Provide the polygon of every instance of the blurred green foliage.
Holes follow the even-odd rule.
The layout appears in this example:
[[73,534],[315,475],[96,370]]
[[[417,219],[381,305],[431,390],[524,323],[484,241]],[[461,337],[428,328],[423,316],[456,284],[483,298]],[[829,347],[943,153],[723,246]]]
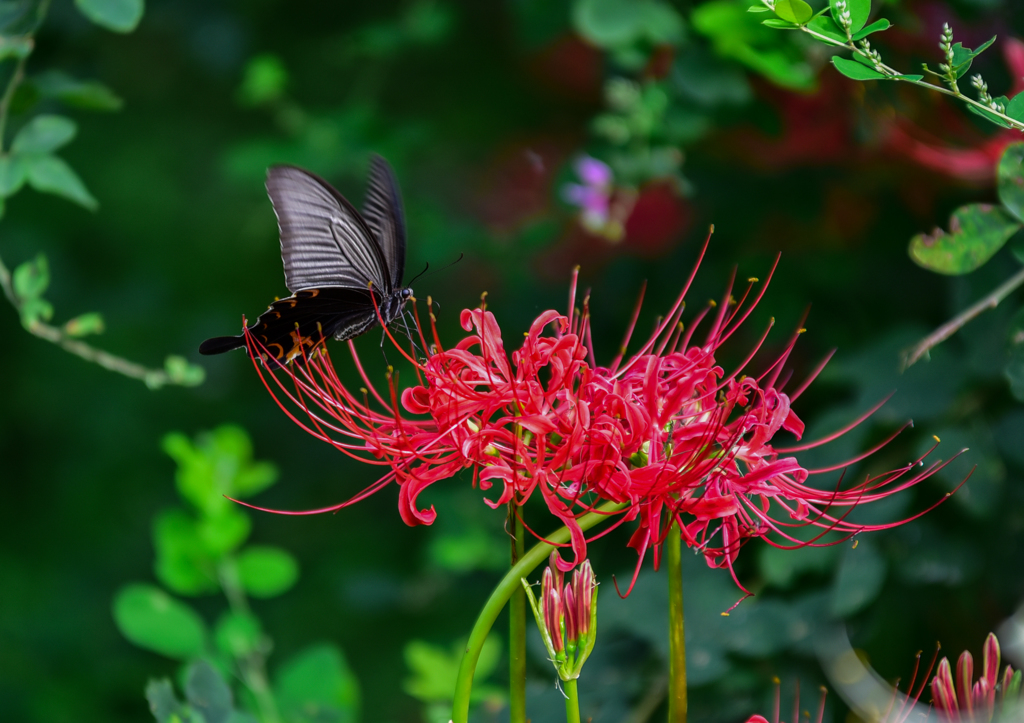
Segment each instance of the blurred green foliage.
[[[206,384],[155,393],[26,335],[23,323],[52,321],[54,309],[93,309],[59,326],[74,340],[104,328],[104,347],[135,360],[180,353],[162,372],[193,381],[201,339],[235,331],[284,290],[275,220],[261,183],[268,163],[309,166],[358,201],[370,150],[389,158],[401,179],[409,224],[409,276],[432,264],[415,285],[419,297],[433,296],[442,340],[458,339],[458,310],[477,304],[483,290],[510,340],[544,308],[564,308],[569,270],[578,263],[591,296],[597,358],[614,356],[643,279],[649,280],[641,329],[678,293],[710,223],[717,231],[690,298],[720,298],[730,271],[764,277],[777,251],[784,257],[762,305],[723,362],[740,362],[770,316],[787,331],[814,305],[792,360],[799,380],[834,346],[838,354],[796,405],[812,439],[837,430],[895,389],[897,393],[867,425],[800,459],[820,468],[853,456],[912,418],[916,424],[855,476],[908,463],[938,435],[942,459],[967,445],[972,449],[932,481],[876,514],[890,521],[926,508],[978,467],[965,486],[936,510],[902,527],[827,550],[743,549],[737,575],[758,594],[722,618],[740,594],[728,576],[687,557],[685,591],[694,719],[731,722],[770,709],[773,675],[811,687],[823,681],[813,647],[815,631],[839,618],[881,676],[907,676],[916,651],[940,639],[947,650],[972,649],[1024,600],[1019,562],[1024,551],[1024,333],[1016,295],[984,313],[901,375],[899,353],[1019,270],[1017,235],[973,271],[946,276],[914,265],[907,240],[944,223],[959,208],[984,203],[1019,218],[1019,203],[999,162],[1003,130],[902,83],[856,83],[835,72],[821,46],[762,25],[748,2],[425,2],[321,5],[308,13],[286,3],[147,3],[123,1],[55,3],[37,34],[29,1],[0,6],[0,71],[7,77],[27,58],[0,159],[0,254],[10,265],[22,306],[0,314],[4,395],[0,447],[7,501],[0,516],[0,720],[138,721],[156,715],[252,710],[253,701],[225,671],[275,639],[268,684],[283,718],[299,721],[309,699],[369,721],[416,721],[435,714],[423,661],[451,655],[508,559],[503,512],[487,509],[467,478],[454,478],[423,497],[440,512],[433,527],[408,529],[398,519],[392,487],[333,516],[285,517],[244,511],[221,495],[260,493],[260,505],[289,510],[317,508],[349,498],[376,480],[377,470],[356,465],[293,426],[268,398],[243,353],[205,360]],[[663,715],[665,578],[645,569],[629,599],[602,594],[601,636],[579,688],[585,714],[599,721]],[[904,69],[932,63],[942,22],[954,24],[963,47],[999,40],[970,66],[1009,98],[1018,74],[999,53],[1024,31],[1024,7],[1010,0],[901,1],[884,7],[892,27],[871,40]],[[557,198],[580,152],[608,161],[637,197],[621,244],[586,234]],[[530,712],[535,723],[561,718],[562,702],[537,638],[530,666]],[[635,560],[622,529],[589,546],[602,585],[629,575]],[[157,582],[132,583],[117,600],[133,624],[121,634],[110,616],[110,599],[129,580],[151,580],[154,549]],[[249,613],[227,612],[215,596],[226,582],[245,595]],[[377,337],[357,340],[372,378],[382,379]],[[188,430],[164,442],[177,465],[179,496],[171,488],[172,465],[153,442],[172,429]],[[235,427],[194,438],[226,419],[243,420],[253,443]],[[527,508],[526,517],[544,535],[551,521]],[[830,716],[844,720],[845,704],[830,696]],[[770,335],[764,359],[785,343]],[[492,682],[506,672],[497,654]]]
[[[252,530],[251,519],[233,499],[248,498],[275,483],[279,472],[271,463],[253,461],[250,437],[239,426],[223,425],[192,440],[180,433],[167,434],[162,447],[177,462],[177,491],[192,508],[170,508],[158,514],[153,526],[157,578],[170,590],[189,597],[222,591],[229,604],[211,631],[198,611],[151,584],[127,584],[117,592],[113,607],[114,620],[123,635],[135,645],[186,663],[183,674],[186,702],[179,702],[169,681],[150,681],[145,694],[158,723],[218,722],[245,720],[292,723],[323,720],[358,721],[359,687],[343,656],[334,644],[322,643],[309,648],[281,666],[271,684],[264,665],[273,645],[246,598],[273,598],[291,589],[298,579],[298,564],[287,551],[271,545],[242,546]],[[239,695],[234,695],[229,680],[240,680]]]

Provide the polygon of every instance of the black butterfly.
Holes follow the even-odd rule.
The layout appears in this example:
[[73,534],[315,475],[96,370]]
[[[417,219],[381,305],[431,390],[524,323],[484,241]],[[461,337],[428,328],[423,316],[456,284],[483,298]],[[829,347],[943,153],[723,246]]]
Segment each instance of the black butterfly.
[[[399,316],[413,289],[401,286],[405,262],[405,224],[397,181],[388,163],[379,156],[372,157],[369,184],[362,214],[325,180],[298,167],[282,165],[269,168],[265,184],[278,220],[286,286],[293,295],[273,302],[248,330],[277,361],[286,363],[311,351],[323,338],[349,339],[370,330],[381,319],[388,325]],[[246,345],[244,335],[211,338],[200,344],[199,353],[213,355]]]

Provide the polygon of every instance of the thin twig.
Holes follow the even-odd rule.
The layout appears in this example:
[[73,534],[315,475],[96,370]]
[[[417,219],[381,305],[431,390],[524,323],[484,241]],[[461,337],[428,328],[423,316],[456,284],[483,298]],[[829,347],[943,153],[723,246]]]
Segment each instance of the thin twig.
[[[33,335],[57,345],[69,352],[111,371],[143,381],[147,386],[154,389],[170,384],[181,384],[191,386],[199,381],[175,379],[164,369],[152,369],[96,348],[69,335],[60,328],[35,319],[24,327]],[[22,304],[13,287],[10,272],[0,257],[0,286],[17,313],[21,316]]]
[[[45,323],[36,318],[26,324],[23,317],[23,325],[29,333],[55,344],[67,351],[111,371],[142,381],[151,388],[158,388],[170,384],[194,385],[203,378],[188,375],[184,378],[177,377],[162,369],[152,369],[94,347],[69,335],[64,329]],[[28,53],[19,59],[0,99],[0,155],[4,148],[4,138],[12,100],[25,75],[25,70],[28,58],[34,48],[34,36],[30,33],[23,37],[31,45]],[[0,257],[0,285],[6,298],[18,314],[22,317],[23,303],[13,286],[11,272]],[[49,8],[50,0],[44,0],[39,6],[36,23],[36,29],[41,25]]]
[[166,371],[159,369],[152,369],[99,349],[69,336],[60,328],[36,320],[26,327],[29,332],[38,337],[56,344],[67,351],[104,368],[131,378],[139,379],[152,388],[158,388],[175,382]]
[[1009,295],[1024,283],[1024,267],[1017,273],[986,296],[938,328],[902,354],[901,371],[906,369],[927,354],[932,348],[951,336],[968,322],[986,310],[994,308]]
[[[890,79],[909,83],[953,97],[957,98],[984,111],[1000,118],[1018,131],[1024,131],[1024,122],[1011,117],[967,96],[960,92],[951,90],[939,85],[904,77],[899,72],[882,62],[876,68],[890,76]],[[866,53],[855,46],[853,42],[843,43],[810,29],[802,25],[799,29],[824,43],[832,46],[847,49],[864,57],[868,57]]]
[[[2,97],[0,100],[0,152],[2,152],[4,145],[4,135],[11,101],[16,90],[24,78],[24,73],[28,55],[19,59],[17,63]],[[34,42],[32,37],[25,38],[30,42]]]
[[653,680],[628,717],[625,723],[646,723],[665,699],[668,692],[668,683],[669,679],[667,675],[662,675]]

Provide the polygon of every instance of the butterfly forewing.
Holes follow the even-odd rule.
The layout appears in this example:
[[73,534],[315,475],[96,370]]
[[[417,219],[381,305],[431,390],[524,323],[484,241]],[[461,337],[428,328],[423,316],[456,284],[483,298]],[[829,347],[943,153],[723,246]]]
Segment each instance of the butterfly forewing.
[[370,229],[378,240],[391,274],[390,281],[393,289],[400,289],[404,270],[406,246],[404,217],[400,193],[397,180],[390,166],[382,157],[374,155],[371,160],[369,181],[363,208],[363,217]]
[[328,286],[339,286],[365,289],[371,284],[388,293],[392,282],[386,260],[374,235],[356,209],[327,183],[313,174],[293,166],[276,166],[269,169],[266,186],[278,219],[286,285],[293,293],[301,289]]

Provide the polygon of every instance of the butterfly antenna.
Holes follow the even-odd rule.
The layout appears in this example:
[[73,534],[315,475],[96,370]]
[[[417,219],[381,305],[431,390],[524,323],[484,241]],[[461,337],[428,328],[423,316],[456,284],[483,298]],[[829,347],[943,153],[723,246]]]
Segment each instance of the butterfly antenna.
[[423,271],[418,274],[409,281],[408,286],[411,286],[415,281],[426,273],[429,269],[429,262],[427,262],[425,267]]
[[[423,270],[407,283],[410,287],[417,279],[426,274],[429,269],[429,261]],[[460,253],[459,257],[454,261],[436,270],[440,271],[448,268],[460,262],[464,257],[464,253]]]

